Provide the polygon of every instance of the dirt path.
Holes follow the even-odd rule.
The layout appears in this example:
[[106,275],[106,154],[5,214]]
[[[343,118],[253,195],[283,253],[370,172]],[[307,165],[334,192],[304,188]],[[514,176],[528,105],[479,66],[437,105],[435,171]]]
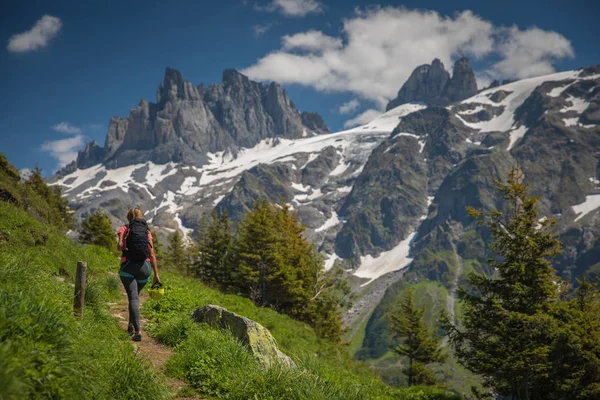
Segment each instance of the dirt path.
[[[144,330],[147,320],[141,317],[142,335],[142,342],[132,342],[136,354],[139,354],[147,360],[151,362],[155,369],[164,374],[164,367],[166,363],[173,354],[173,350],[145,334]],[[110,313],[117,318],[119,326],[126,332],[128,325],[128,302],[125,292],[122,292],[122,296],[117,303],[109,303],[110,309]],[[176,399],[200,399],[200,397],[178,397],[177,394],[181,388],[188,386],[185,382],[175,378],[169,377],[165,375],[167,382],[172,389]],[[148,298],[147,292],[142,291],[140,299],[141,306]]]

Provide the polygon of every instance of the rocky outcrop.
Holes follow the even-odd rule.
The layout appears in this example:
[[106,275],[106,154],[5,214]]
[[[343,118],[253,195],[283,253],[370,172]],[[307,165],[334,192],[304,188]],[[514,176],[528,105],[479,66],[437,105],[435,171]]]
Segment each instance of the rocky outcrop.
[[222,307],[210,304],[202,308],[197,309],[191,316],[196,322],[205,323],[214,328],[225,330],[229,332],[236,338],[241,341],[262,365],[267,368],[278,364],[293,368],[295,364],[291,358],[279,350],[275,339],[267,329],[258,323],[250,319],[229,311]]
[[462,100],[477,94],[477,87],[475,75],[466,58],[461,58],[455,62],[452,79],[445,69],[443,63],[438,59],[434,59],[431,65],[427,64],[419,66],[415,69],[399,91],[397,97],[388,103],[386,110],[389,110],[403,104],[411,102],[422,102],[431,106],[444,106],[450,103]]
[[315,132],[320,133],[328,133],[330,132],[322,117],[318,113],[312,112],[302,112],[301,117],[302,123],[308,128]]
[[96,141],[92,141],[87,143],[85,149],[79,151],[77,159],[77,168],[81,169],[85,169],[97,164],[101,163],[104,157],[104,148],[100,147]]
[[470,66],[468,61],[469,60],[463,57],[455,62],[452,76],[446,88],[446,95],[450,103],[451,102],[455,102],[463,100],[476,94],[478,90],[474,71]]
[[202,85],[196,86],[185,80],[181,72],[169,66],[157,90],[156,104],[142,99],[138,105],[132,108],[127,118],[111,117],[104,148],[88,149],[78,157],[77,167],[103,163],[111,168],[120,167],[150,160],[157,164],[172,161],[201,166],[206,159],[205,154],[228,150],[235,156],[238,148],[252,147],[264,139],[281,137],[293,139],[315,134],[329,133],[328,127],[317,113],[300,113],[281,86],[274,82],[268,85],[252,81],[235,70],[224,70],[221,84],[214,84],[206,88]]

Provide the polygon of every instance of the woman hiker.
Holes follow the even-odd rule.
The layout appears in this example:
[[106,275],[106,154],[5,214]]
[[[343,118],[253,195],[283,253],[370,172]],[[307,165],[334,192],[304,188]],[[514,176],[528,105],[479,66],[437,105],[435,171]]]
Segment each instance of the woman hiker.
[[150,231],[141,210],[136,207],[128,211],[127,218],[129,224],[121,227],[118,232],[118,250],[122,251],[121,266],[119,275],[127,293],[129,305],[129,317],[128,332],[134,341],[141,341],[140,312],[139,294],[150,278],[150,266],[154,273],[153,283],[160,284],[159,274]]

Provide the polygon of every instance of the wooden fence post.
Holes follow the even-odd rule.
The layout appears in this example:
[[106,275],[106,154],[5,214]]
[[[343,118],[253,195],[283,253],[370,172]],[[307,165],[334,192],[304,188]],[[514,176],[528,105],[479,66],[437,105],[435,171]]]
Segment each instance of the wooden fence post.
[[82,319],[84,310],[84,304],[86,285],[86,275],[87,263],[81,261],[77,263],[77,270],[75,284],[74,307],[73,305],[75,315]]

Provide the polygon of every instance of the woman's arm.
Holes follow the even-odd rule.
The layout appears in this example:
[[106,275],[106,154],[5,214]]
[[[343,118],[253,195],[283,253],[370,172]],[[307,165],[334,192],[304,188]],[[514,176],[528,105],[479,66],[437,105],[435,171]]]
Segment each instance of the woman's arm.
[[124,249],[124,240],[123,242],[124,231],[122,231],[120,230],[117,235],[118,235],[118,241],[117,248],[119,251],[123,251]]
[[159,274],[156,257],[153,246],[153,243],[151,235],[149,235],[149,242],[150,260],[151,266],[154,273],[154,277],[153,282],[155,283],[159,283],[160,281]]

